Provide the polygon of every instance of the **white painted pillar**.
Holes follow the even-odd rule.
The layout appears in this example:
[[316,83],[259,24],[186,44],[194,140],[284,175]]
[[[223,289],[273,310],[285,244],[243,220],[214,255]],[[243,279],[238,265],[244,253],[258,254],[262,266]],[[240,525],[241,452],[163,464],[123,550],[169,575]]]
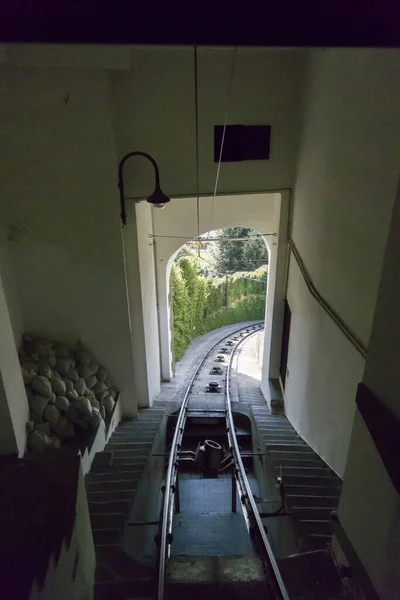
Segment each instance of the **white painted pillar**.
[[270,251],[269,263],[265,329],[261,390],[269,406],[281,405],[282,397],[279,385],[279,375],[283,324],[287,253],[287,234],[290,192],[285,191],[279,194],[275,194],[275,217],[274,222],[278,224],[277,237],[268,237],[268,243]]
[[135,386],[138,406],[143,407],[151,406],[152,402],[160,390],[160,365],[156,285],[153,246],[153,241],[149,236],[153,231],[150,205],[145,202],[137,204],[129,204],[127,222],[123,230],[124,254],[128,296]]
[[173,378],[172,357],[172,330],[170,305],[171,301],[170,292],[170,273],[173,257],[165,264],[164,259],[157,257],[157,245],[156,248],[157,280],[158,304],[159,326],[160,353],[161,367],[161,375],[162,381],[169,381]]
[[0,277],[0,454],[17,454],[21,457],[24,453],[26,444],[26,423],[29,418],[29,410],[15,342],[1,276]]

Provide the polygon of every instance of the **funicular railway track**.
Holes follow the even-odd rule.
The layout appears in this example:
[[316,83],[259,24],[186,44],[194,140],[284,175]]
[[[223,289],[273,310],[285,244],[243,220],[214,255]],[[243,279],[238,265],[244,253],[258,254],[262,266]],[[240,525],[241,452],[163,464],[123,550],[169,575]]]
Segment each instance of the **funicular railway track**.
[[[243,462],[236,435],[231,403],[230,383],[233,359],[243,343],[263,328],[263,324],[257,324],[239,330],[216,343],[201,360],[194,373],[186,390],[176,422],[163,489],[163,502],[161,512],[159,538],[157,600],[164,600],[166,593],[166,566],[171,554],[171,548],[173,541],[173,523],[178,491],[177,480],[179,469],[179,462],[187,452],[183,451],[182,444],[187,420],[190,414],[190,402],[195,390],[195,384],[201,374],[207,371],[211,373],[218,371],[224,384],[220,388],[224,390],[224,414],[229,453],[225,460],[229,460],[234,477],[245,523],[255,551],[262,563],[265,575],[265,600],[290,600],[286,589],[254,499]],[[219,382],[211,383],[208,391],[212,392],[213,385],[218,386]],[[222,345],[224,354],[217,356]],[[220,359],[219,369],[215,364]]]

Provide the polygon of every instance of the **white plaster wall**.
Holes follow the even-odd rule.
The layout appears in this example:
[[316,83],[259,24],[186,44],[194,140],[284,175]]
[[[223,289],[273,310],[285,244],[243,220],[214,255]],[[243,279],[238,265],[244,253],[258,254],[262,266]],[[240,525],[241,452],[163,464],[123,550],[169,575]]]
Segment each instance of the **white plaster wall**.
[[[193,47],[153,47],[132,48],[130,72],[113,72],[113,98],[117,128],[117,141],[121,156],[132,149],[149,152],[159,163],[162,187],[169,196],[193,195],[198,191],[209,195],[214,189],[216,166],[213,161],[213,126],[223,124],[232,53],[232,48],[198,48],[199,177],[199,191],[196,182],[196,146]],[[239,48],[238,52],[230,106],[228,124],[272,124],[271,156],[269,161],[250,161],[222,164],[218,190],[221,193],[273,190],[290,187],[294,179],[298,134],[300,88],[303,72],[303,51],[248,48]],[[130,189],[133,196],[140,198],[150,194],[153,178],[152,165],[138,161],[132,166],[129,182],[135,182]]]
[[6,300],[11,321],[16,346],[19,348],[23,332],[23,318],[20,300],[14,272],[15,269],[6,238],[5,232],[2,224],[0,221],[0,273],[2,278]]
[[141,203],[136,203],[136,211],[138,238],[139,256],[140,281],[142,298],[142,308],[143,320],[147,325],[144,332],[145,340],[147,377],[148,383],[149,403],[150,405],[160,390],[160,358],[156,282],[154,247],[154,240],[148,235],[153,233],[152,213],[157,209],[152,209],[148,202]]
[[160,360],[156,284],[154,258],[153,239],[149,237],[152,233],[152,217],[150,204],[144,203],[127,202],[127,223],[123,229],[124,250],[130,321],[131,339],[134,362],[135,384],[138,405],[143,407],[150,406],[160,390]]
[[17,454],[21,457],[24,453],[26,444],[26,423],[29,418],[29,410],[14,337],[2,280],[0,274],[0,454]]
[[[400,589],[400,496],[392,484],[362,417],[357,409],[354,422],[339,511],[339,515],[345,530],[367,570],[381,598],[387,600],[397,597]],[[400,368],[400,316],[398,308],[398,300],[400,292],[400,237],[400,185],[399,185],[379,290],[365,371],[363,381],[392,412],[400,419]]]
[[[301,143],[295,189],[292,236],[319,291],[364,343],[368,344],[386,239],[397,182],[399,160],[400,116],[398,105],[400,96],[398,72],[400,61],[398,53],[384,50],[312,50],[310,58],[302,123]],[[288,297],[293,316],[290,335],[288,367],[289,377],[286,383],[285,404],[286,413],[298,431],[339,474],[343,475],[350,436],[356,386],[361,378],[363,362],[321,311],[302,283],[297,268],[291,259],[288,286]]]
[[[172,376],[171,327],[170,319],[169,278],[173,255],[187,241],[198,235],[214,229],[239,226],[256,229],[260,233],[278,233],[279,218],[280,194],[249,194],[245,195],[234,195],[218,196],[213,203],[213,197],[200,197],[200,209],[199,230],[197,226],[197,198],[174,198],[163,211],[153,210],[153,218],[156,254],[157,283],[159,299],[160,341],[162,373],[163,379],[169,380]],[[279,239],[274,236],[265,236],[270,252],[270,268],[274,269],[278,246],[272,244]],[[275,285],[273,281],[269,286],[269,293],[267,301],[267,313],[272,317]],[[266,333],[266,344],[269,345],[271,337]],[[268,380],[269,366],[264,375]]]
[[113,380],[120,390],[125,413],[135,413],[135,400],[131,348],[118,209],[115,157],[109,100],[108,74],[96,69],[10,68],[3,68],[4,131],[6,140],[3,156],[3,187],[5,191],[2,209],[6,226],[19,228],[21,234],[9,244],[18,285],[25,329],[37,331],[72,343],[79,337],[93,350],[99,361],[109,369]]

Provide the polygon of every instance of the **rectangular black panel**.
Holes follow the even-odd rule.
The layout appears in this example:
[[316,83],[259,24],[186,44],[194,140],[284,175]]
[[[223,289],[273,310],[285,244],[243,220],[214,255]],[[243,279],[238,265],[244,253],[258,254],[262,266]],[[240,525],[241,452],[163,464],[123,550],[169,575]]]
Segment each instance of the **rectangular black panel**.
[[[233,162],[249,160],[269,160],[270,148],[271,125],[227,125],[226,128],[221,162]],[[223,134],[224,125],[214,125],[214,162],[218,162],[221,150],[221,146]]]

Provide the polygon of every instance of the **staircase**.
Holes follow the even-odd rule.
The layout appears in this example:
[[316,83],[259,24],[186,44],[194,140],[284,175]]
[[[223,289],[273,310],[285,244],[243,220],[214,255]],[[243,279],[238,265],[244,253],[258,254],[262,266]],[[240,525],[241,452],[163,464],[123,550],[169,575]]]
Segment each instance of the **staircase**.
[[296,519],[302,538],[300,552],[324,549],[332,538],[332,534],[329,518],[330,513],[338,508],[341,491],[342,481],[324,462],[298,434],[284,415],[280,413],[272,413],[265,404],[252,404],[252,410],[262,446],[265,447],[274,472],[278,475],[282,472],[286,495],[287,507]]
[[120,545],[141,478],[148,464],[158,430],[166,413],[166,407],[160,403],[156,403],[152,408],[140,410],[137,418],[133,420],[125,420],[116,428],[103,452],[97,453],[85,482],[97,562],[94,600],[120,600],[145,596],[150,596],[154,581],[153,569],[147,566],[139,565],[124,552]]

